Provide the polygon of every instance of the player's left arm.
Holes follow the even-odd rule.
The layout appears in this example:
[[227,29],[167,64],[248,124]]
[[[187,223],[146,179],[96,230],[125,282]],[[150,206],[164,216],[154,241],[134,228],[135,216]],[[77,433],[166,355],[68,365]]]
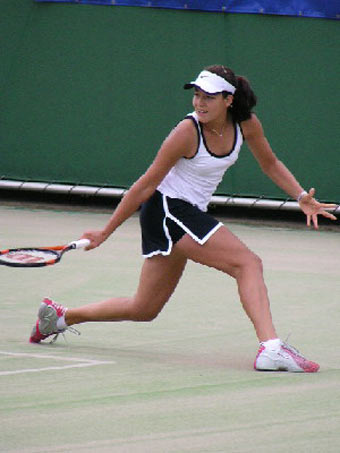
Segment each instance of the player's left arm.
[[315,190],[313,187],[307,194],[302,187],[287,167],[277,158],[264,134],[263,128],[259,119],[253,114],[249,120],[242,122],[242,130],[246,141],[252,153],[259,164],[263,172],[279,187],[291,197],[298,200],[302,211],[306,214],[308,227],[313,222],[314,227],[318,229],[318,223],[317,216],[322,215],[332,220],[336,220],[335,216],[324,209],[333,209],[337,206],[333,204],[320,203],[314,198]]

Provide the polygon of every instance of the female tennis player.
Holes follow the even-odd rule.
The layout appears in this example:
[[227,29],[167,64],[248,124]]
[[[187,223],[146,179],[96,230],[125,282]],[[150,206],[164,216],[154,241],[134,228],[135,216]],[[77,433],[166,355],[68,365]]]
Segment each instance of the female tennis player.
[[189,259],[224,272],[236,280],[241,302],[246,313],[252,322],[260,344],[254,365],[257,370],[284,370],[294,372],[317,372],[319,365],[306,359],[294,348],[280,340],[274,328],[267,291],[264,281],[261,260],[224,225],[207,213],[207,207],[212,195],[227,169],[236,162],[244,139],[264,173],[291,197],[297,199],[302,210],[307,215],[307,224],[318,228],[318,214],[334,220],[336,217],[325,210],[336,206],[317,202],[314,198],[314,188],[306,192],[282,162],[277,159],[264,135],[261,123],[252,110],[256,103],[256,98],[247,80],[224,66],[216,65],[204,69],[195,80],[185,85],[185,89],[194,88],[193,103],[194,111],[178,124],[165,140],[148,170],[131,186],[102,231],[86,231],[82,237],[90,240],[89,250],[99,246],[127,219],[141,206],[140,218],[144,261],[137,291],[133,297],[116,297],[70,310],[46,298],[42,303],[29,341],[37,343],[53,334],[58,334],[73,325],[91,321],[151,321],[158,315],[174,291]]

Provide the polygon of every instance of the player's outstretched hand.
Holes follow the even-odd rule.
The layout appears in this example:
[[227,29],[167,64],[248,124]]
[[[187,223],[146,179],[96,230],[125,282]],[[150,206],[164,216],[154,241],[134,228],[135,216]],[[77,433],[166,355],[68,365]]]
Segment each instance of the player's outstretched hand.
[[102,244],[107,238],[107,236],[100,230],[92,230],[84,232],[84,233],[81,238],[84,239],[88,239],[92,242],[84,249],[87,251],[95,248]]
[[328,218],[332,220],[338,219],[333,214],[329,213],[326,209],[332,209],[336,208],[337,204],[320,203],[314,198],[315,190],[314,188],[311,188],[307,194],[303,196],[299,202],[300,207],[307,217],[307,226],[310,227],[312,222],[315,229],[318,229],[318,214]]

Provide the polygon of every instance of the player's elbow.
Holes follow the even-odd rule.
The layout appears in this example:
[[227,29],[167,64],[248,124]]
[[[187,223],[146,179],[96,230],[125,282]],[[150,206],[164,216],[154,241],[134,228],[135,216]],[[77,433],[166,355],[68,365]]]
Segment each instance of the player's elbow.
[[270,176],[275,173],[277,168],[280,164],[280,161],[275,157],[277,156],[270,156],[270,158],[266,159],[262,162],[260,164],[261,170],[268,176]]
[[149,181],[145,178],[142,176],[130,189],[130,191],[133,195],[135,199],[139,201],[140,205],[141,204],[146,201],[152,196],[156,189],[158,185],[158,183],[153,181]]

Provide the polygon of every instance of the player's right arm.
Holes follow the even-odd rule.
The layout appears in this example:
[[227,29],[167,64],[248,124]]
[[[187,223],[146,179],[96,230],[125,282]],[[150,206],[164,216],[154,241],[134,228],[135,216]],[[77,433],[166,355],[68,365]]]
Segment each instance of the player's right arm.
[[194,154],[197,147],[197,136],[195,128],[191,120],[185,119],[176,126],[162,144],[153,162],[147,170],[131,187],[126,193],[117,207],[103,230],[95,231],[86,231],[82,237],[91,240],[91,244],[86,249],[88,250],[97,247],[103,242],[126,220],[139,208],[141,204],[149,199],[153,194],[160,183],[180,158],[185,157],[189,157]]

